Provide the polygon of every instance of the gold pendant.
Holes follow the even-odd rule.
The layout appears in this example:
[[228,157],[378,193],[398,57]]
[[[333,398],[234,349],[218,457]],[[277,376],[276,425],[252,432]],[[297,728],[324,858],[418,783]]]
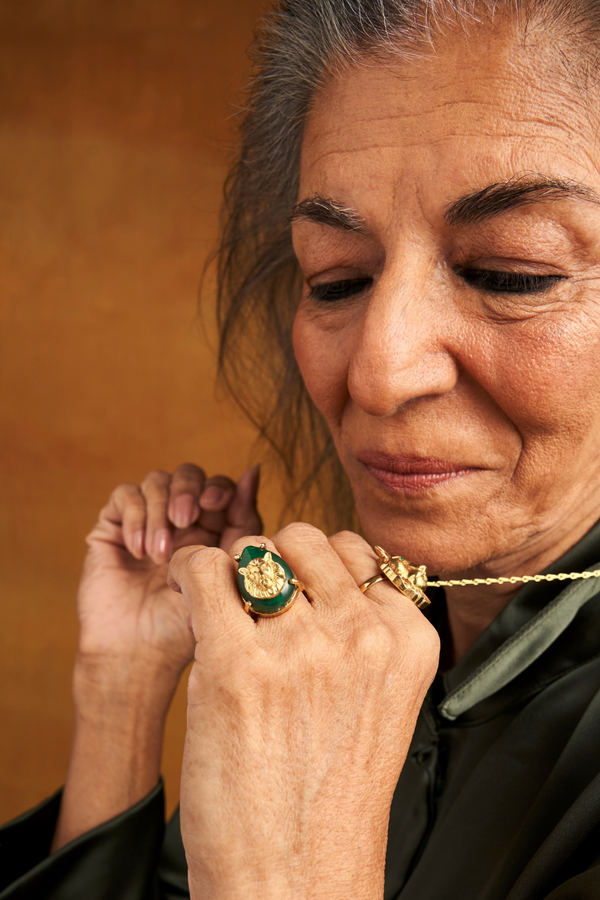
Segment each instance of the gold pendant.
[[390,555],[377,544],[374,548],[379,558],[378,563],[380,570],[397,589],[411,600],[421,610],[429,606],[431,602],[424,592],[427,586],[426,566],[414,566],[403,557]]

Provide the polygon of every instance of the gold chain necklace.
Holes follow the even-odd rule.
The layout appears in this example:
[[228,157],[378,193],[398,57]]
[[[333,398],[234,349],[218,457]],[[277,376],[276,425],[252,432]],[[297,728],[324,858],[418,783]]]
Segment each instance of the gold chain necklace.
[[585,579],[600,577],[600,570],[542,575],[508,576],[493,578],[460,579],[443,581],[444,580],[436,580],[429,583],[432,587],[437,586],[444,587],[501,584],[509,584],[547,581]]

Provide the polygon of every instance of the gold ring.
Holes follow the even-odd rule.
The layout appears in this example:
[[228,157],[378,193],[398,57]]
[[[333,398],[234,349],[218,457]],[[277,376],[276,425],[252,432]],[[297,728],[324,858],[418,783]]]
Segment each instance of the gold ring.
[[267,549],[265,544],[261,543],[259,547],[247,546],[240,555],[234,556],[238,564],[237,582],[246,613],[263,617],[275,617],[289,610],[304,587],[295,577],[291,569],[283,559]]
[[375,544],[374,549],[378,557],[377,562],[382,574],[373,576],[361,585],[360,589],[363,593],[373,585],[386,579],[401,593],[410,600],[420,609],[424,609],[429,606],[431,602],[424,592],[427,586],[427,576],[425,566],[415,567],[402,556],[392,556]]
[[375,584],[385,580],[384,576],[380,574],[373,576],[366,581],[361,585],[359,586],[361,591],[364,593],[372,586]]

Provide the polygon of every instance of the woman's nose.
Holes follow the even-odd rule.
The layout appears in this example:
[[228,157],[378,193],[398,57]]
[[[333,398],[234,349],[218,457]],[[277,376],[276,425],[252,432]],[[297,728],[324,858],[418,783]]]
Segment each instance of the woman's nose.
[[423,279],[398,278],[390,274],[381,278],[374,289],[357,332],[348,372],[348,390],[353,401],[369,415],[381,417],[392,415],[407,402],[450,392],[456,384],[458,376],[457,363],[448,345],[451,332],[451,304],[439,295],[444,288],[425,284]]

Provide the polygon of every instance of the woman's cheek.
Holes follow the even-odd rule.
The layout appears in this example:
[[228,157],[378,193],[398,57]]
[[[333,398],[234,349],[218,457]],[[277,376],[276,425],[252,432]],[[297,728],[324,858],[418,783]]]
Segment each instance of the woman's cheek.
[[596,335],[589,342],[578,340],[577,329],[562,328],[557,330],[531,326],[523,328],[510,339],[496,341],[487,364],[494,373],[495,384],[491,393],[522,432],[568,433],[570,420],[575,424],[581,419],[582,403],[586,406],[589,416],[593,408],[598,409],[600,397],[597,375],[597,363],[600,347]]
[[332,429],[339,421],[347,399],[347,385],[348,359],[340,332],[322,329],[315,316],[305,312],[301,306],[296,316],[293,329],[293,344],[295,356],[306,388],[313,402],[325,418]]

